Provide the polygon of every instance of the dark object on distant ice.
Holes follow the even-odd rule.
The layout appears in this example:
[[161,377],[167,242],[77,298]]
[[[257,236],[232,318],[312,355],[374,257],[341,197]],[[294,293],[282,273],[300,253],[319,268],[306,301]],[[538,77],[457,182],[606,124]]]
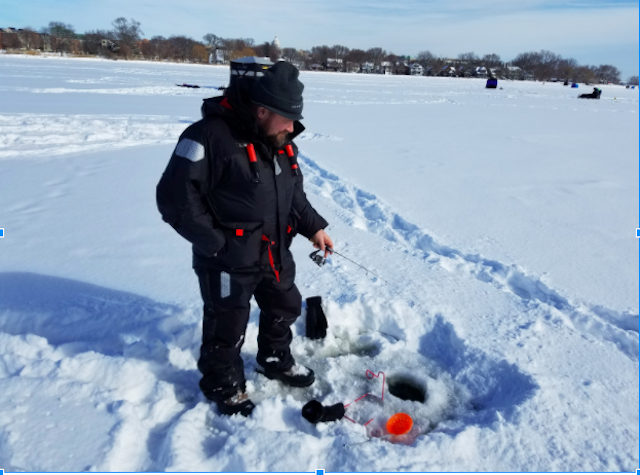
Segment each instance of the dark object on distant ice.
[[577,88],[579,87],[577,83],[572,83],[571,87],[573,88]]
[[306,299],[307,308],[306,309],[306,337],[312,339],[322,339],[326,337],[328,325],[327,320],[321,305],[321,299],[320,295],[315,297],[310,297]]
[[323,406],[318,400],[312,400],[303,406],[302,411],[302,415],[305,419],[314,424],[321,422],[330,422],[339,420],[343,418],[345,414],[345,408],[343,403],[338,403],[331,406]]
[[255,80],[262,76],[267,69],[274,64],[267,59],[253,56],[250,56],[239,58],[230,62],[230,75],[229,88],[233,85],[238,77],[246,77]]
[[200,86],[198,85],[186,84],[186,83],[184,84],[177,84],[175,85],[179,87],[192,88],[200,88]]
[[594,88],[593,92],[589,94],[583,94],[579,96],[578,97],[578,98],[587,99],[600,99],[601,93],[602,95],[602,90],[598,88]]
[[498,81],[494,78],[490,78],[487,80],[486,87],[487,88],[497,88]]
[[568,86],[569,84],[568,80],[565,80],[563,84],[564,86]]

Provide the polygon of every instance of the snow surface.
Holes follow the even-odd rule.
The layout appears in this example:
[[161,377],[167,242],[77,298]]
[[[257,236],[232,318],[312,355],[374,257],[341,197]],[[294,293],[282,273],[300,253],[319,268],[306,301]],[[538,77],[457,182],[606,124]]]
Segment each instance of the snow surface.
[[[306,257],[313,250],[303,238],[293,242],[302,296],[322,295],[330,329],[322,342],[304,339],[304,317],[294,324],[293,356],[316,372],[317,382],[310,388],[290,390],[255,373],[258,310],[254,304],[243,350],[249,392],[257,407],[251,418],[221,416],[199,393],[196,360],[199,352],[201,304],[188,245],[161,220],[155,206],[155,186],[183,129],[198,118],[201,101],[227,82],[228,70],[221,67],[0,55],[0,225],[6,232],[0,250],[0,465],[8,471],[307,471],[322,467],[328,471],[634,471],[638,466],[638,245],[632,231],[638,224],[638,91],[604,85],[601,101],[578,101],[576,90],[553,84],[500,81],[498,90],[485,90],[483,80],[304,73],[306,132],[298,140],[308,198],[328,221],[336,250],[369,270],[336,255],[321,269]],[[347,407],[354,420],[312,425],[301,417],[301,406],[314,397],[324,404],[349,403],[366,393],[382,395],[382,378],[367,379],[366,370],[386,373],[384,403],[372,396]],[[403,444],[371,436],[395,411],[411,414],[417,427]],[[427,391],[425,403],[401,400],[388,391],[400,381]],[[211,88],[176,88],[182,82]]]

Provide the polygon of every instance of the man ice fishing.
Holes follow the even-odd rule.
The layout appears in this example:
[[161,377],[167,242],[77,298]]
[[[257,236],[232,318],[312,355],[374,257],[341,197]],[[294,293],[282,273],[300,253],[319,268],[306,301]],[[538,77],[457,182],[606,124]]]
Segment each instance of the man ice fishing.
[[294,282],[295,264],[289,248],[293,236],[298,233],[311,240],[314,246],[328,254],[333,243],[323,229],[329,224],[310,206],[303,189],[303,179],[297,163],[297,146],[291,141],[302,132],[303,84],[298,80],[299,71],[288,62],[277,62],[255,81],[241,76],[226,91],[224,96],[205,100],[202,119],[189,127],[182,134],[157,188],[157,204],[163,218],[183,237],[192,243],[194,269],[198,277],[204,308],[202,343],[198,367],[202,374],[200,387],[206,397],[215,402],[223,414],[250,414],[254,406],[245,391],[245,375],[240,353],[249,318],[250,300],[253,295],[260,309],[257,363],[265,376],[298,387],[310,386],[316,379],[312,370],[296,363],[290,352],[292,337],[290,327],[301,313],[301,296]]

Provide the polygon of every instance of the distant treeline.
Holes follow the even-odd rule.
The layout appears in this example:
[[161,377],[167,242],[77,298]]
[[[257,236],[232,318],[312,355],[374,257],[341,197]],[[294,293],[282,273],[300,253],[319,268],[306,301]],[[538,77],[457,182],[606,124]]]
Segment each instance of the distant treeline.
[[[0,29],[0,50],[33,52],[43,51],[83,55],[94,55],[112,58],[159,60],[170,61],[227,63],[231,60],[246,56],[270,57],[274,61],[281,58],[291,62],[304,69],[395,74],[411,74],[467,77],[485,75],[511,79],[560,80],[589,83],[621,83],[620,72],[615,66],[607,64],[597,66],[581,65],[573,58],[564,58],[550,51],[530,52],[521,53],[506,63],[496,53],[479,56],[472,52],[463,53],[454,58],[439,57],[426,50],[413,57],[394,54],[376,46],[367,50],[349,48],[342,45],[326,46],[315,46],[308,50],[289,47],[281,48],[277,41],[257,43],[251,38],[223,38],[211,33],[204,36],[202,43],[184,35],[176,35],[168,37],[158,36],[146,39],[139,22],[120,17],[113,21],[110,30],[91,30],[81,34],[77,33],[72,25],[54,21],[37,31],[29,27],[18,29],[8,28]],[[638,75],[628,78],[628,84],[638,84]]]

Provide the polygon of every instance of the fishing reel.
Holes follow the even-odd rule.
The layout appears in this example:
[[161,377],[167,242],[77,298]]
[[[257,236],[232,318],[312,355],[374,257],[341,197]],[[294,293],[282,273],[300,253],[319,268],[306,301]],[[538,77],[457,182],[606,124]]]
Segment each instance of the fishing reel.
[[[325,252],[319,249],[310,254],[309,257],[316,264],[321,267],[322,266],[326,263],[326,258],[322,255],[318,253]],[[333,249],[331,247],[327,246],[326,245],[326,250],[327,250],[331,253],[333,253]]]

